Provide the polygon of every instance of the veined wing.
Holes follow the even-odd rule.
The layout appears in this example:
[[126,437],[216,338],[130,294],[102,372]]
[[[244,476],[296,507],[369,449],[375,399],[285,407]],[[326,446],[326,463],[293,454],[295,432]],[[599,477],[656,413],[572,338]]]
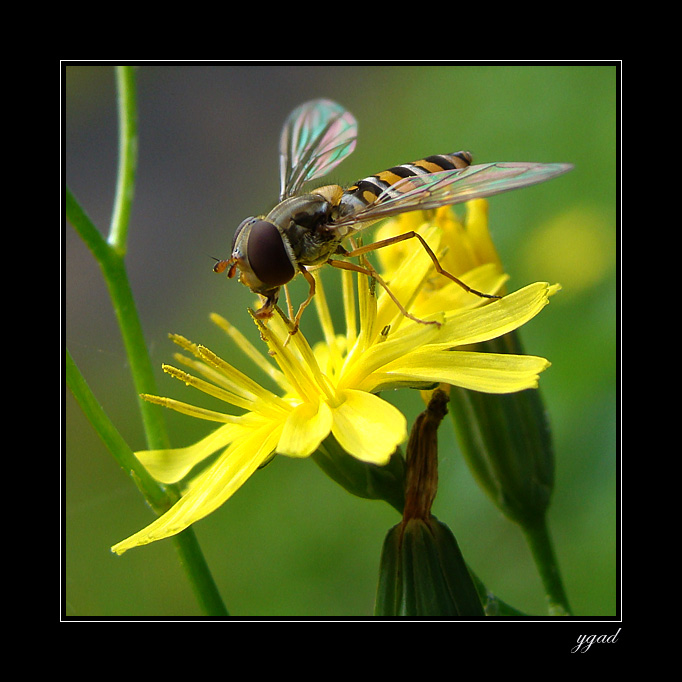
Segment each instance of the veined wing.
[[354,150],[357,134],[357,122],[351,113],[335,102],[325,99],[318,99],[302,104],[291,112],[284,125],[280,140],[280,176],[281,180],[280,201],[296,193],[303,183],[322,176],[329,172]]
[[334,222],[335,225],[346,225],[376,220],[405,212],[416,210],[427,210],[489,196],[514,189],[542,182],[569,171],[573,166],[569,164],[554,163],[550,164],[515,162],[499,162],[472,166],[459,170],[448,170],[404,178],[387,188],[372,201],[351,214]]

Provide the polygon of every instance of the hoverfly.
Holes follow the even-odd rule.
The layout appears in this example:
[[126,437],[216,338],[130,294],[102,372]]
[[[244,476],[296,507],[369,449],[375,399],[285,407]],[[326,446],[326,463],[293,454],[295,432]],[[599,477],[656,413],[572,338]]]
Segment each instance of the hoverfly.
[[406,311],[372,267],[331,258],[336,255],[349,258],[408,239],[416,238],[432,260],[437,271],[475,295],[488,298],[500,298],[474,290],[441,267],[435,255],[420,235],[414,231],[347,251],[341,244],[344,240],[378,220],[408,211],[433,209],[470,200],[545,181],[572,169],[571,164],[511,163],[502,162],[473,165],[470,152],[459,152],[428,157],[410,164],[400,165],[361,180],[345,189],[338,185],[327,185],[301,194],[303,184],[326,175],[355,149],[358,124],[353,115],[340,105],[327,99],[318,99],[299,105],[287,118],[280,137],[280,202],[266,215],[247,218],[236,228],[230,258],[216,262],[214,272],[226,272],[231,279],[239,269],[239,280],[264,299],[254,316],[266,320],[273,315],[281,288],[301,272],[309,284],[309,294],[296,313],[291,334],[296,332],[303,311],[315,295],[315,281],[306,266],[330,265],[367,274],[383,286],[405,316],[424,323]]

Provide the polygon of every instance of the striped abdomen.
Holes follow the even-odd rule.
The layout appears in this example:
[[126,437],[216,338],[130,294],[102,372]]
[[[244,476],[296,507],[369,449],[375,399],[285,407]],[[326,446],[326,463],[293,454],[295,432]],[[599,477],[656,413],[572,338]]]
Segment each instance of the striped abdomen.
[[434,155],[414,162],[393,167],[382,172],[362,179],[346,189],[340,203],[342,215],[346,215],[360,209],[374,201],[380,194],[402,179],[408,177],[449,170],[462,169],[470,165],[472,161],[472,155],[467,151],[460,151],[452,154]]

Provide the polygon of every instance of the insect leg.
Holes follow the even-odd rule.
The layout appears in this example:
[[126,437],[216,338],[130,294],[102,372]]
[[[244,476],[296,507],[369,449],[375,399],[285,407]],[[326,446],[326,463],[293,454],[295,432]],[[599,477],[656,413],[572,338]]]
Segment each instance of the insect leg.
[[283,287],[285,292],[285,296],[287,305],[287,311],[290,321],[293,317],[293,307],[287,284],[284,284]]
[[334,267],[361,273],[366,275],[376,280],[384,289],[403,315],[408,318],[418,323],[425,324],[434,324],[440,326],[440,323],[434,320],[428,321],[418,318],[408,312],[392,292],[386,283],[372,267],[368,264],[364,267],[351,262],[330,259],[325,262]]
[[501,296],[483,293],[471,287],[444,269],[440,264],[436,255],[429,246],[422,236],[413,231],[392,237],[348,251],[343,250],[342,254],[346,257],[355,257],[371,251],[398,243],[413,238],[417,238],[432,261],[437,272],[453,281],[468,292],[483,298],[500,299]]
[[315,280],[312,274],[306,270],[303,266],[299,264],[299,269],[308,283],[309,285],[309,293],[307,298],[300,306],[295,318],[294,319],[293,328],[290,332],[290,336],[293,336],[298,330],[301,317],[304,310],[311,301],[315,294],[316,288]]

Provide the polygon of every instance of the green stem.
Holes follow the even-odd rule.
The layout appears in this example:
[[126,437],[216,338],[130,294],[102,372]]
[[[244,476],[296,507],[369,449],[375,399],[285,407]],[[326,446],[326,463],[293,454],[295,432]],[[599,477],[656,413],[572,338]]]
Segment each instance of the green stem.
[[146,435],[148,449],[160,449],[169,447],[165,423],[161,411],[155,406],[139,397],[143,393],[156,393],[156,384],[140,322],[128,280],[123,256],[116,251],[107,243],[82,209],[67,187],[65,200],[67,218],[90,249],[99,264],[109,291],[130,364]]
[[134,67],[126,66],[116,66],[116,75],[118,94],[119,120],[119,160],[116,193],[108,242],[118,254],[123,255],[127,249],[127,237],[135,184],[135,177],[137,165],[138,136],[137,129],[137,109],[135,75]]
[[[124,261],[126,251],[129,220],[134,188],[137,153],[137,121],[134,71],[132,67],[118,66],[116,70],[119,99],[119,115],[120,121],[119,148],[120,152],[116,196],[108,242],[104,239],[67,187],[65,204],[67,218],[91,251],[102,271],[122,335],[136,390],[148,447],[153,450],[170,447],[162,411],[138,396],[143,393],[156,393],[156,384],[141,325],[130,286]],[[69,386],[84,412],[121,466],[127,471],[154,510],[159,514],[169,509],[178,498],[177,489],[160,486],[144,469],[99,404],[67,351],[66,376]],[[199,602],[208,616],[228,616],[227,612],[192,529],[188,529],[173,537],[183,565]]]
[[129,473],[154,510],[158,513],[162,513],[175,503],[175,499],[170,499],[166,489],[153,478],[141,464],[93,394],[67,348],[65,362],[65,375],[68,386],[86,417],[109,450],[122,468]]
[[181,563],[184,567],[189,577],[195,595],[204,613],[210,616],[226,617],[230,615],[224,604],[192,527],[190,526],[174,537],[174,542],[179,554]]
[[527,523],[521,526],[541,577],[545,591],[550,615],[555,616],[570,616],[571,612],[566,595],[545,518],[543,517],[538,521],[532,524]]
[[[129,474],[156,513],[161,514],[171,507],[179,497],[177,490],[173,487],[164,487],[152,478],[136,457],[102,408],[67,350],[66,354],[65,373],[68,386],[82,410],[102,440],[119,463]],[[205,613],[211,616],[229,616],[191,527],[181,533],[172,537],[195,594]]]

